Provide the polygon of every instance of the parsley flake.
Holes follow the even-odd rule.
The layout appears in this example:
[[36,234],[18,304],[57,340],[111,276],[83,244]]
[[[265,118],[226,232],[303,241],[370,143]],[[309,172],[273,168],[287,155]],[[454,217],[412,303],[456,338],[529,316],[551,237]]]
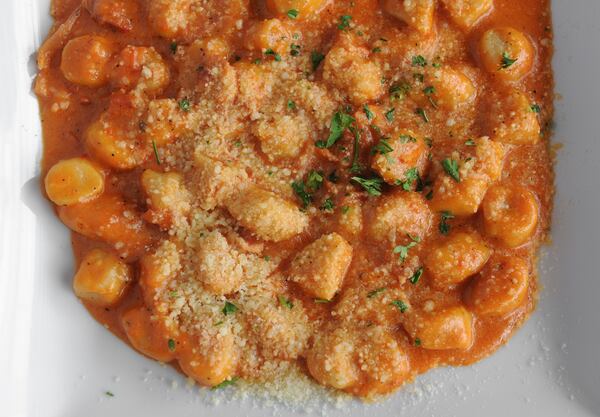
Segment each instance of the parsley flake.
[[341,30],[345,31],[350,27],[350,23],[352,19],[352,16],[348,15],[341,15],[339,19],[338,29]]
[[405,180],[397,180],[395,184],[401,186],[403,190],[407,191],[411,191],[413,186],[415,182],[419,182],[420,179],[418,171],[419,170],[415,167],[408,169],[405,173]]
[[395,108],[391,108],[385,113],[385,117],[388,122],[392,122],[393,121],[395,116],[394,117]]
[[469,139],[463,143],[467,146],[475,146],[476,144],[474,140],[473,139]]
[[294,305],[289,299],[282,295],[278,295],[278,300],[281,306],[285,307],[286,308],[291,309],[295,306]]
[[330,132],[328,139],[325,141],[318,141],[316,144],[317,147],[322,148],[329,148],[335,144],[342,136],[344,132],[355,120],[353,117],[346,113],[342,112],[336,112],[333,117],[331,121]]
[[264,53],[265,55],[269,55],[274,57],[274,60],[278,62],[281,61],[281,56],[272,49],[270,48],[268,49],[266,49]]
[[315,298],[313,301],[317,304],[324,304],[329,303],[333,300],[329,300],[320,298]]
[[383,287],[371,291],[367,294],[367,298],[371,298],[375,297],[386,290],[387,289]]
[[335,206],[335,205],[332,199],[330,198],[326,198],[320,208],[320,209],[324,211],[331,212],[334,210]]
[[172,54],[176,54],[178,49],[178,44],[175,42],[171,42],[170,45],[170,50]]
[[458,183],[461,181],[460,176],[458,163],[455,159],[447,158],[442,161],[442,165],[446,173],[451,177]]
[[426,60],[422,55],[412,56],[412,65],[416,67],[424,67],[427,65],[427,61]]
[[324,180],[323,173],[315,170],[311,170],[308,175],[306,183],[308,187],[314,191],[318,191],[321,187],[323,183]]
[[518,59],[513,59],[507,54],[509,53],[505,51],[502,53],[502,57],[499,69],[506,69],[512,66]]
[[365,104],[363,107],[363,110],[366,117],[368,121],[369,121],[373,120],[375,116],[373,112],[370,110],[369,106]]
[[408,306],[404,301],[400,300],[395,300],[391,302],[391,304],[399,309],[401,313],[405,313],[409,308]]
[[352,177],[351,180],[354,181],[360,185],[366,190],[369,195],[374,196],[381,196],[381,189],[383,184],[383,180],[379,178],[375,177],[376,178],[367,179],[359,177]]
[[451,227],[448,223],[447,221],[450,219],[454,219],[455,217],[452,212],[448,211],[442,211],[441,213],[441,217],[439,227],[439,232],[443,235],[448,235],[450,231]]
[[168,348],[171,352],[175,351],[176,345],[175,341],[172,339],[168,339]]
[[423,267],[419,267],[414,273],[409,280],[412,284],[417,284],[421,277],[423,273],[424,269]]
[[401,246],[396,246],[393,251],[394,254],[398,254],[401,262],[404,262],[408,256],[408,254],[409,250],[417,245],[422,240],[417,236],[413,236],[409,234],[408,237],[412,240],[408,244],[404,246],[400,245]]
[[105,395],[109,397],[113,397],[115,396],[114,393],[113,393],[110,391],[105,391]]
[[534,113],[539,114],[541,111],[541,107],[537,104],[535,103],[530,106],[530,110]]
[[323,60],[325,57],[323,54],[317,51],[312,51],[311,54],[311,59],[312,69],[314,73],[318,68],[320,64]]
[[426,112],[423,108],[417,108],[415,112],[418,115],[423,119],[425,123],[429,123],[429,118]]
[[233,378],[226,380],[212,387],[211,390],[216,390],[230,386],[235,384],[239,379],[238,377],[233,377]]
[[297,44],[292,43],[290,46],[290,55],[293,56],[297,56],[300,54],[301,46]]
[[228,301],[226,301],[224,306],[222,310],[222,313],[227,316],[228,315],[233,314],[238,311],[238,307],[234,304]]
[[155,158],[158,165],[161,165],[161,161],[159,155],[157,146],[155,140],[152,140],[152,144]]
[[418,338],[417,337],[414,341],[414,345],[418,347],[421,346],[421,340]]
[[180,109],[185,112],[189,112],[191,108],[191,104],[188,98],[182,98],[178,103]]
[[297,18],[299,14],[298,10],[294,9],[290,9],[289,11],[288,9],[287,16],[291,19],[295,19]]
[[290,110],[295,110],[296,108],[296,103],[292,100],[288,100],[287,104],[287,108]]
[[305,184],[301,181],[294,181],[291,185],[293,190],[297,197],[301,200],[302,204],[302,208],[305,209],[309,206],[312,201],[312,195],[305,190]]

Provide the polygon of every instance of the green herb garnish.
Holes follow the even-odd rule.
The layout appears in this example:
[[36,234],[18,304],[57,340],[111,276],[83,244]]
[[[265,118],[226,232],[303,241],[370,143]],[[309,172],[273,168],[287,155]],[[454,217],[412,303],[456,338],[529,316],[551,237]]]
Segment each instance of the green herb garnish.
[[381,196],[381,188],[383,184],[383,180],[380,178],[374,177],[376,178],[367,179],[359,177],[352,177],[351,180],[354,181],[360,185],[366,190],[369,195],[374,196]]
[[459,167],[458,163],[455,159],[447,158],[442,161],[442,165],[446,173],[451,177],[458,183],[462,180],[460,178]]

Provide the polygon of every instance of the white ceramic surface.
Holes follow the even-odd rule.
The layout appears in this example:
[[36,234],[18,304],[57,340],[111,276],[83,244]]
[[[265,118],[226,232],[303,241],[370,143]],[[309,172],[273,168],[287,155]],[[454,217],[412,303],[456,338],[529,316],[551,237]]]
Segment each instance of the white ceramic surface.
[[[68,232],[53,216],[49,205],[40,197],[38,180],[41,143],[36,101],[30,91],[35,69],[32,55],[49,28],[48,0],[2,0],[0,19],[0,271],[0,417],[193,416],[216,415],[224,416],[310,415],[324,412],[318,404],[308,414],[250,399],[221,402],[218,406],[210,399],[217,394],[186,388],[184,379],[170,369],[144,359],[108,333],[89,317],[70,290],[72,270]],[[353,403],[340,410],[326,406],[329,416],[475,416],[498,417],[512,416],[579,417],[600,416],[600,278],[598,268],[600,241],[600,136],[598,132],[600,89],[597,72],[600,65],[600,0],[554,0],[556,47],[555,67],[558,93],[555,141],[564,144],[557,163],[557,193],[552,246],[544,252],[541,280],[544,288],[539,309],[523,329],[493,357],[466,369],[442,369],[428,374],[398,394],[375,406]],[[217,395],[222,399],[228,392]]]

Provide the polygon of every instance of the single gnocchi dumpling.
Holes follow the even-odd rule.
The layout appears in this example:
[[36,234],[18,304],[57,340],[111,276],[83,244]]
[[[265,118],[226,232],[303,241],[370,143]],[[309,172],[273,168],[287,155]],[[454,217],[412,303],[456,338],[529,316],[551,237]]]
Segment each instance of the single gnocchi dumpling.
[[532,68],[535,56],[535,50],[531,42],[527,36],[514,28],[504,27],[505,28],[490,29],[483,34],[479,44],[479,51],[481,62],[486,70],[495,77],[503,80],[512,81],[516,81],[524,77]]
[[534,234],[537,227],[539,214],[539,205],[535,196],[528,188],[515,184],[498,184],[489,189],[482,203],[484,224],[486,234],[496,238],[509,247],[514,248],[526,243]]
[[289,160],[298,156],[302,151],[306,143],[310,141],[313,129],[306,117],[298,115],[277,115],[270,119],[262,119],[256,122],[253,126],[253,133],[258,138],[262,151],[266,154],[270,161]]
[[127,286],[133,279],[133,274],[131,268],[114,255],[99,249],[94,249],[84,257],[74,278],[73,286],[75,293],[79,298],[96,306],[110,306],[118,302],[123,294]]
[[108,167],[120,170],[130,170],[138,166],[150,155],[151,149],[151,145],[147,145],[145,140],[138,137],[132,140],[123,135],[126,131],[115,125],[116,123],[106,114],[99,119],[91,124],[85,132],[85,145],[87,150],[93,159]]
[[45,189],[49,199],[56,205],[68,205],[87,202],[92,200],[99,196],[104,190],[104,186],[105,180],[103,171],[93,163],[84,158],[71,158],[73,159],[63,160],[55,164],[48,172],[45,178]]
[[296,205],[272,192],[251,185],[229,198],[225,204],[229,212],[240,224],[260,238],[268,241],[277,242],[291,238],[303,232],[308,225],[308,216],[299,210]]
[[434,19],[436,4],[435,0],[383,0],[383,9],[389,14],[401,20],[410,26],[423,33],[428,33],[432,31],[434,26]]
[[[319,11],[329,0],[266,0],[267,8],[273,13],[279,15],[293,16],[290,18],[296,18],[301,19],[309,17]],[[297,15],[296,17],[293,11],[297,11]]]
[[506,93],[502,94],[497,93],[490,96],[490,107],[486,113],[486,126],[491,135],[492,139],[499,142],[515,145],[532,145],[540,142],[540,126],[537,114],[532,108],[533,104],[532,100],[525,94],[517,90],[510,90]]
[[168,337],[166,330],[158,317],[152,317],[152,312],[148,310],[146,306],[138,306],[124,311],[120,316],[120,320],[128,339],[132,346],[147,356],[161,362],[168,363],[174,359],[177,348],[177,344],[175,340]]
[[442,0],[442,2],[446,8],[452,19],[457,25],[464,29],[470,29],[476,25],[480,20],[492,10],[493,6],[493,0]]
[[413,190],[417,186],[418,178],[423,177],[428,160],[428,147],[424,139],[411,131],[404,131],[399,134],[395,134],[389,139],[383,139],[372,149],[374,154],[371,166],[388,184],[400,186],[407,191]]
[[178,359],[179,365],[185,374],[189,376],[203,386],[215,386],[234,377],[238,361],[239,355],[238,348],[235,344],[235,338],[229,329],[224,329],[213,336],[208,336],[210,340],[198,341],[194,342],[190,341],[182,345],[178,352]]
[[101,36],[91,35],[85,35],[73,39],[68,42],[62,51],[61,68],[62,73],[67,80],[76,84],[94,88],[100,87],[108,81],[110,72],[109,64],[112,57],[115,52],[115,48],[111,41]]
[[192,105],[186,97],[178,101],[173,99],[160,99],[149,101],[143,132],[148,143],[153,143],[158,147],[164,146],[172,142],[178,137],[184,133],[187,126],[189,107]]
[[185,186],[182,175],[176,172],[162,173],[151,170],[145,170],[141,177],[141,185],[147,197],[147,201],[149,205],[149,210],[145,213],[144,218],[164,228],[168,227],[173,223],[181,222],[189,212],[191,208],[191,197]]
[[222,162],[207,156],[200,152],[196,152],[195,157],[195,167],[191,174],[190,187],[193,191],[201,208],[205,210],[211,210],[218,206],[223,205],[227,199],[246,184],[249,178],[243,169],[234,166],[230,166]]
[[499,179],[502,171],[506,149],[502,144],[494,142],[485,137],[473,141],[475,145],[473,155],[463,160],[451,157],[442,161],[444,172],[440,172],[434,182],[432,199],[430,205],[433,210],[439,212],[449,212],[455,216],[467,216],[475,214],[478,210],[485,195],[490,185]]
[[359,382],[360,376],[360,370],[359,365],[356,359],[357,352],[356,345],[356,336],[350,329],[343,327],[337,327],[332,329],[326,329],[318,333],[315,338],[312,348],[308,351],[306,359],[309,372],[320,384],[342,390],[351,388]]
[[142,256],[139,262],[140,269],[139,284],[147,304],[153,305],[156,294],[165,288],[169,281],[177,276],[182,267],[181,257],[178,246],[173,241],[164,240],[156,249],[154,252]]
[[217,295],[224,295],[232,293],[238,290],[244,276],[244,272],[239,252],[231,247],[223,235],[217,231],[213,231],[200,239],[196,253],[197,277],[206,289],[211,293]]
[[379,199],[376,206],[370,214],[364,214],[371,219],[369,226],[369,234],[374,240],[396,242],[401,239],[405,239],[408,234],[417,238],[423,238],[426,234],[431,226],[433,216],[425,200],[420,193],[399,191]]
[[366,381],[360,386],[350,390],[360,396],[369,397],[389,393],[399,387],[409,379],[411,370],[409,358],[406,352],[392,334],[382,326],[370,326],[361,332],[358,350],[358,358],[359,366],[364,375]]
[[467,298],[470,305],[477,314],[486,315],[506,315],[513,311],[523,304],[527,296],[529,285],[529,267],[523,259],[515,256],[498,256],[491,259],[472,284]]
[[472,313],[462,306],[455,306],[427,313],[420,313],[412,320],[407,325],[409,332],[415,340],[415,344],[425,349],[434,350],[467,350],[473,345],[473,326]]
[[460,70],[444,66],[442,68],[434,69],[426,78],[427,85],[423,91],[425,95],[435,103],[435,105],[448,110],[454,110],[464,104],[472,103],[476,97],[477,93],[476,87],[466,74]]
[[492,250],[477,232],[456,232],[446,239],[441,241],[432,247],[425,259],[425,266],[431,277],[433,283],[439,287],[446,287],[455,285],[460,283],[479,272],[485,265],[492,254]]
[[246,48],[250,50],[256,50],[260,52],[271,51],[283,55],[288,54],[289,46],[292,41],[292,35],[287,23],[275,18],[261,21],[253,24],[248,30],[246,34],[245,41]]
[[362,105],[363,103],[376,100],[383,95],[384,89],[381,81],[383,73],[380,67],[376,61],[370,59],[370,54],[368,49],[358,44],[358,40],[349,35],[341,35],[327,54],[323,66],[323,78],[334,86],[347,94],[352,102],[356,105]]
[[93,201],[58,207],[58,213],[59,217],[65,225],[74,231],[92,239],[98,239],[111,245],[122,257],[135,258],[148,246],[154,237],[134,205],[127,203],[118,195],[104,193]]
[[113,61],[113,66],[110,76],[113,86],[123,89],[132,89],[136,88],[148,94],[158,94],[170,83],[170,73],[167,65],[160,54],[152,47],[141,47],[129,45],[123,49]]
[[305,292],[314,297],[326,300],[331,300],[340,288],[352,259],[352,247],[346,240],[336,233],[331,233],[321,237],[300,251],[293,260],[289,272],[289,278],[300,285]]

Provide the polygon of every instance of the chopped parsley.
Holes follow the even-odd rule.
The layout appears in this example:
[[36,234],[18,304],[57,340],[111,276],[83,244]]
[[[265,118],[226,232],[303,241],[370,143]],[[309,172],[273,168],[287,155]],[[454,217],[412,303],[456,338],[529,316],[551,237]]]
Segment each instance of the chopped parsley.
[[417,337],[414,341],[414,345],[418,347],[421,346],[421,340],[418,338]]
[[297,18],[299,14],[298,10],[294,9],[290,9],[289,11],[288,9],[287,16],[291,19],[295,19]]
[[411,88],[410,84],[403,82],[404,83],[396,84],[392,85],[388,90],[390,94],[392,100],[403,100],[409,92],[410,92]]
[[502,54],[501,62],[500,64],[500,68],[498,69],[506,69],[512,66],[518,59],[512,59],[505,50]]
[[211,390],[216,390],[230,386],[235,384],[239,379],[238,377],[233,377],[233,378],[226,380],[212,387]]
[[423,267],[419,267],[414,273],[409,280],[412,284],[417,284],[421,277],[423,273],[424,269]]
[[326,198],[320,208],[320,209],[324,211],[331,212],[334,210],[335,206],[335,205],[332,199],[330,198]]
[[435,88],[433,86],[429,86],[425,88],[424,87],[423,92],[424,94],[429,96],[433,94],[435,94]]
[[422,55],[412,56],[412,65],[416,67],[424,67],[427,65],[427,61],[426,60]]
[[275,61],[281,61],[281,56],[272,49],[270,48],[265,50],[264,54],[267,55],[273,56]]
[[281,306],[285,307],[286,308],[291,309],[295,306],[294,305],[289,299],[282,295],[278,295],[278,300]]
[[113,393],[110,391],[105,391],[105,393],[104,394],[109,397],[113,397],[115,396],[114,393]]
[[405,313],[409,308],[408,306],[404,301],[400,300],[395,300],[391,302],[391,304],[399,309],[401,313]]
[[329,300],[320,298],[315,298],[313,301],[317,304],[324,304],[329,303],[333,300]]
[[297,44],[292,43],[290,46],[290,55],[293,56],[298,56],[300,53],[301,46]]
[[228,301],[226,301],[224,306],[222,310],[222,313],[227,316],[228,315],[233,314],[238,311],[238,307],[234,304]]
[[338,29],[341,30],[345,31],[350,27],[350,23],[352,19],[352,16],[348,15],[341,15],[339,19]]
[[353,158],[350,170],[351,173],[357,173],[361,171],[362,167],[359,162],[360,150],[360,138],[361,140],[360,132],[358,129],[351,127],[348,129],[353,133],[354,137],[353,152]]
[[420,179],[418,171],[416,167],[415,167],[408,169],[405,173],[405,179],[404,181],[398,180],[396,182],[397,185],[401,186],[403,190],[407,191],[411,191],[414,183],[419,181]]
[[176,347],[176,344],[174,340],[172,339],[168,339],[168,348],[170,352],[174,351]]
[[458,163],[455,159],[447,158],[442,161],[442,165],[446,173],[456,181],[457,183],[461,181],[460,176]]
[[398,254],[401,262],[404,262],[408,256],[408,254],[409,250],[417,245],[422,240],[417,236],[413,236],[409,234],[408,233],[408,237],[412,240],[408,244],[404,246],[400,245],[401,246],[396,246],[393,251],[394,254]]
[[296,103],[292,100],[288,100],[287,104],[287,108],[290,110],[295,110],[296,108]]
[[375,297],[386,290],[387,289],[383,287],[381,288],[380,288],[370,291],[367,295],[368,298],[372,298]]
[[473,139],[469,139],[463,143],[467,146],[475,146],[476,144],[474,140]]
[[175,42],[171,42],[170,45],[170,50],[172,54],[176,54],[178,49],[178,44]]
[[188,98],[182,98],[178,103],[179,107],[182,111],[189,112],[191,108],[191,104]]
[[383,138],[373,147],[372,152],[374,154],[378,154],[386,156],[386,159],[388,159],[388,162],[392,162],[387,154],[391,153],[394,149],[390,146],[387,140],[389,138]]
[[308,187],[314,191],[318,191],[320,189],[322,185],[324,180],[323,173],[315,170],[311,170],[308,175],[306,183]]
[[311,60],[312,68],[313,72],[315,72],[325,57],[323,54],[318,51],[312,51],[311,54]]
[[157,146],[155,141],[153,138],[152,143],[153,149],[155,158],[158,165],[161,165],[161,161],[159,155]]
[[293,190],[297,197],[301,200],[302,204],[302,208],[305,209],[309,206],[312,201],[312,195],[306,191],[304,183],[301,181],[294,181],[291,185]]
[[363,106],[363,110],[366,117],[368,121],[369,121],[373,120],[375,116],[374,114],[366,104]]
[[425,123],[429,123],[429,119],[427,114],[425,110],[422,108],[417,108],[415,112],[418,115],[423,119]]
[[416,143],[417,141],[417,139],[411,135],[403,134],[399,136],[401,143],[410,143],[408,142]]
[[530,106],[530,110],[534,113],[539,114],[541,111],[541,107],[537,104],[535,103]]
[[395,108],[391,108],[385,113],[385,117],[388,122],[392,122],[393,121],[395,116],[394,117]]
[[376,178],[367,179],[359,177],[352,177],[351,180],[354,181],[360,185],[366,190],[369,195],[374,196],[381,196],[381,189],[384,181],[380,178],[374,177]]
[[328,175],[327,179],[331,182],[336,184],[339,179],[339,175],[338,177],[336,170],[335,169]]
[[448,235],[450,231],[451,227],[449,223],[447,221],[451,219],[454,219],[455,217],[452,212],[448,211],[442,211],[441,213],[441,217],[439,225],[439,232],[443,235]]
[[330,132],[328,139],[325,141],[318,141],[316,144],[317,147],[322,148],[329,148],[335,144],[342,136],[344,132],[355,120],[353,117],[346,113],[342,112],[336,112],[333,117],[331,121]]

